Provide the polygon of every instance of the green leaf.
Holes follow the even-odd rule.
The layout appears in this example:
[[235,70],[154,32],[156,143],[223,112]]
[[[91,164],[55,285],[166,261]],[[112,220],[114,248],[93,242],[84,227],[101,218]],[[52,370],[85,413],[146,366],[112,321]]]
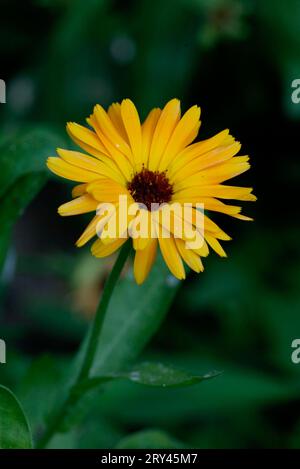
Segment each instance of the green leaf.
[[46,175],[40,172],[40,173],[25,176],[19,179],[16,183],[12,185],[6,196],[0,199],[0,221],[1,225],[0,238],[0,270],[5,260],[6,254],[10,241],[12,228],[17,219],[22,213],[25,208],[40,190],[46,181]]
[[165,432],[160,430],[156,430],[148,430],[140,431],[123,438],[116,446],[117,449],[176,449],[180,449],[187,448],[187,445],[179,441]]
[[[94,362],[90,376],[96,379],[97,385],[112,379],[112,375],[129,367],[157,330],[165,316],[180,284],[169,272],[160,256],[146,282],[141,286],[136,285],[131,273],[119,281],[116,287],[107,311]],[[86,389],[79,390],[74,386],[81,366],[87,342],[87,337],[74,362],[66,379],[66,383],[60,391],[60,397],[68,401],[66,416],[60,424],[60,429],[66,431],[70,426],[70,421],[74,426],[74,422],[80,420],[90,404],[89,393],[85,393]],[[74,403],[74,395],[75,400],[82,396],[81,402]],[[70,406],[68,399],[70,392],[72,397]],[[87,389],[95,388],[94,383],[91,387],[87,385]]]
[[18,389],[18,394],[22,401],[24,409],[29,419],[30,419],[33,435],[38,431],[45,422],[50,408],[55,404],[57,397],[57,391],[58,383],[60,382],[62,373],[58,366],[62,364],[60,359],[58,364],[55,359],[46,355],[40,357],[33,361],[22,381]]
[[45,163],[47,156],[53,154],[56,147],[61,143],[61,139],[55,134],[42,128],[36,128],[31,130],[25,130],[6,140],[0,147],[0,160],[1,164],[0,181],[0,222],[1,226],[0,239],[0,270],[4,261],[10,238],[13,225],[26,207],[46,182],[48,172]]
[[212,378],[221,373],[215,371],[202,375],[194,375],[188,372],[173,367],[167,366],[161,363],[155,363],[147,362],[142,364],[128,373],[119,374],[121,378],[126,378],[133,382],[149,386],[168,387],[176,387],[187,386],[197,384],[204,380]]
[[143,285],[138,286],[130,275],[120,281],[115,290],[104,321],[102,332],[99,339],[99,344],[90,376],[99,376],[126,368],[132,363],[159,327],[167,312],[180,284],[169,272],[161,257],[159,257],[149,277]]
[[[273,406],[277,403],[296,399],[299,394],[299,388],[298,383],[277,379],[271,374],[245,367],[237,367],[233,368],[231,364],[218,362],[224,371],[216,380],[209,380],[202,386],[189,386],[182,388],[154,388],[143,386],[133,386],[125,381],[114,381],[108,384],[109,392],[103,393],[98,402],[98,409],[104,417],[121,421],[134,428],[139,428],[143,426],[164,426],[166,422],[180,429],[187,421],[201,422],[205,418],[210,419],[215,417],[220,418],[242,415],[246,412],[254,412],[264,406]],[[185,361],[192,369],[195,356],[190,360],[187,355]]]
[[0,385],[0,449],[27,449],[32,448],[32,440],[29,426],[20,404],[12,392],[8,389]]
[[117,372],[98,377],[87,379],[72,389],[77,394],[83,393],[97,386],[114,379],[124,379],[139,384],[157,387],[179,387],[188,386],[200,383],[204,380],[212,378],[220,374],[221,373],[215,371],[202,375],[194,375],[188,372],[160,363],[145,362],[127,372]]

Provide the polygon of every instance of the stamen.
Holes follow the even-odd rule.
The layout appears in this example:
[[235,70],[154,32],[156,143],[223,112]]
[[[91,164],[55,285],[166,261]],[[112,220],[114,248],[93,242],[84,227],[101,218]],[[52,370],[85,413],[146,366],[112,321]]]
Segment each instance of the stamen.
[[137,173],[127,185],[127,187],[135,202],[142,203],[150,210],[151,208],[151,203],[156,203],[161,204],[170,202],[173,194],[173,188],[166,175],[166,171],[163,172],[153,171],[143,168],[141,172]]

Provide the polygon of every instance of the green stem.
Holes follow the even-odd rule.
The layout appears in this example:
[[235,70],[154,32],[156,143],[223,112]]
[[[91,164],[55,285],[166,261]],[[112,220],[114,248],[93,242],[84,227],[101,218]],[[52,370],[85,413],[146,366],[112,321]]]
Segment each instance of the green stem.
[[[88,377],[93,363],[99,340],[99,338],[107,309],[115,287],[127,259],[130,249],[130,243],[128,240],[121,249],[118,257],[106,282],[96,314],[91,328],[85,354],[82,363],[81,369],[75,382],[74,385],[75,386]],[[38,443],[36,448],[44,448],[57,431],[57,429],[63,421],[70,405],[74,405],[77,399],[70,392],[64,401],[42,437]]]

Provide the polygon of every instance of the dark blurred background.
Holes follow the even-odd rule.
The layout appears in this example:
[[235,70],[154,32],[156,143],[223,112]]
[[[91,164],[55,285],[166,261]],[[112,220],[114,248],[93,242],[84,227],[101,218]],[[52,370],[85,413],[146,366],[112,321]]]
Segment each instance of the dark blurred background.
[[[1,0],[0,37],[0,77],[7,83],[7,104],[0,104],[0,143],[25,127],[37,125],[57,134],[65,146],[72,146],[65,134],[65,123],[70,120],[83,124],[96,102],[105,106],[130,96],[143,116],[153,107],[160,106],[173,97],[181,98],[183,110],[196,103],[202,107],[202,125],[199,138],[206,138],[226,128],[242,143],[242,153],[251,155],[252,169],[233,184],[253,186],[259,202],[246,204],[243,211],[256,219],[252,224],[218,215],[214,217],[234,239],[225,245],[229,258],[221,259],[212,254],[205,260],[205,273],[191,276],[181,286],[171,309],[158,333],[144,351],[143,358],[154,358],[192,370],[224,370],[223,374],[210,382],[184,389],[159,391],[118,381],[94,402],[93,409],[74,430],[56,439],[54,446],[94,448],[121,446],[133,433],[140,432],[142,445],[147,436],[163,447],[233,448],[300,447],[300,366],[291,362],[292,340],[300,337],[300,299],[299,194],[299,139],[300,105],[291,103],[292,81],[300,77],[300,0],[163,0]],[[36,361],[44,360],[45,375],[39,379],[50,390],[50,376],[67,366],[83,337],[97,304],[104,280],[113,262],[93,259],[87,247],[77,251],[74,244],[86,224],[86,217],[60,218],[56,212],[57,206],[69,199],[70,185],[51,176],[16,224],[2,275],[0,336],[8,343],[8,363],[0,369],[2,383],[18,390]]]

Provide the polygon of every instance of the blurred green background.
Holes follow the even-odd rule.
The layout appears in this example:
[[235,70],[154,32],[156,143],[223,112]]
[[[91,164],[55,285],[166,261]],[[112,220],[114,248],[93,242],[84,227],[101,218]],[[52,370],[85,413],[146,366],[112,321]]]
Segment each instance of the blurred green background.
[[[243,145],[242,153],[251,155],[252,169],[233,184],[254,186],[259,202],[245,205],[244,212],[255,218],[254,224],[218,216],[213,217],[234,239],[225,245],[229,258],[221,259],[212,254],[205,261],[205,273],[191,276],[179,288],[171,308],[158,331],[144,350],[140,359],[160,361],[199,373],[214,369],[223,371],[222,375],[198,385],[176,389],[155,389],[120,381],[112,382],[103,393],[95,393],[87,411],[78,411],[72,430],[56,437],[51,447],[84,448],[136,447],[257,448],[300,448],[300,366],[291,362],[292,340],[300,337],[300,236],[298,191],[300,174],[299,145],[300,106],[291,102],[291,82],[300,76],[300,0],[163,0],[2,0],[0,26],[0,77],[7,83],[7,104],[0,104],[0,160],[6,168],[0,193],[0,259],[9,247],[2,271],[0,337],[7,342],[7,365],[0,365],[1,382],[15,391],[30,416],[38,422],[41,402],[50,401],[60,377],[66,370],[85,333],[113,260],[102,261],[91,258],[87,247],[79,251],[73,245],[86,224],[85,216],[63,219],[56,214],[56,207],[69,199],[70,186],[40,169],[34,177],[25,173],[33,152],[44,157],[54,152],[56,146],[72,146],[65,132],[65,123],[70,120],[82,123],[96,102],[106,106],[125,97],[133,99],[143,117],[152,107],[160,106],[173,97],[181,98],[183,110],[196,103],[202,107],[202,125],[199,138],[206,138],[227,127]],[[25,144],[20,135],[38,131],[42,151],[27,137]],[[14,146],[21,140],[23,166],[13,159]],[[4,150],[10,141],[10,153]],[[23,215],[18,217],[31,200]]]

